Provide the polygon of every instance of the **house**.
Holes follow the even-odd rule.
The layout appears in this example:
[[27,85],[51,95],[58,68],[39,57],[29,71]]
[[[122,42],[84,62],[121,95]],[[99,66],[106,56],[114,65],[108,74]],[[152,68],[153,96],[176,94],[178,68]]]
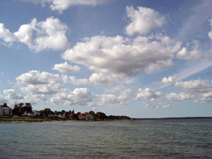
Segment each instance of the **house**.
[[1,105],[0,106],[0,116],[11,116],[12,114],[12,108],[11,108],[7,106],[6,107]]
[[86,117],[82,114],[79,114],[78,117],[80,120],[84,119]]
[[74,114],[70,114],[69,117],[71,120],[73,118]]
[[53,116],[64,119],[66,118],[66,113],[62,114],[56,115]]
[[78,117],[80,120],[85,119],[86,120],[90,120],[94,118],[94,117],[87,112],[86,112],[82,114],[77,115],[79,116]]
[[33,110],[33,113],[32,111],[31,116],[40,116],[40,111]]
[[95,118],[91,115],[89,114],[85,116],[85,119],[88,120],[94,119]]

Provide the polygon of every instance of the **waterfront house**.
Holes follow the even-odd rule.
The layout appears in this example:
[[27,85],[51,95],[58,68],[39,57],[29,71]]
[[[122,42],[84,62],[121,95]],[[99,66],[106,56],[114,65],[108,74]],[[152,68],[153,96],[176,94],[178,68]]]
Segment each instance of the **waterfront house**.
[[12,108],[11,108],[7,106],[6,107],[1,105],[0,106],[0,116],[11,116],[12,114]]
[[31,116],[40,116],[40,111],[34,110],[33,111],[31,114]]
[[80,120],[84,119],[86,117],[82,114],[79,114],[78,117]]
[[71,120],[73,118],[74,114],[70,114],[69,117]]
[[80,120],[85,119],[86,120],[90,120],[94,118],[94,117],[87,112],[86,112],[82,114],[77,115],[79,116],[78,117]]

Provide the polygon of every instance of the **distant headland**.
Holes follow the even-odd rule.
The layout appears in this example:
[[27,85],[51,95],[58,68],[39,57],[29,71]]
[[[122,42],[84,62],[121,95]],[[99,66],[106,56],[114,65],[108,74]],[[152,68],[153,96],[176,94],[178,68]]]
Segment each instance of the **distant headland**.
[[2,104],[4,105],[0,105],[0,122],[34,122],[53,121],[69,121],[67,120],[74,121],[102,121],[121,120],[130,120],[131,118],[127,116],[119,116],[113,115],[107,116],[105,113],[101,112],[95,112],[97,113],[93,112],[95,111],[83,112],[84,113],[78,112],[76,114],[74,110],[64,111],[66,110],[58,111],[53,111],[49,108],[46,108],[42,110],[33,110],[32,105],[29,103],[19,103],[14,105],[14,108],[10,108],[7,104],[7,103]]

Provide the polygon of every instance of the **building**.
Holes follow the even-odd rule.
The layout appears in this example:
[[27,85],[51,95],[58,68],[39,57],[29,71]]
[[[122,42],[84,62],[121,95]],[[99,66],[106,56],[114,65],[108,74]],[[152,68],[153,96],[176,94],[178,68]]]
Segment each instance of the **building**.
[[40,111],[34,110],[33,110],[31,114],[31,116],[36,117],[36,116],[40,116]]
[[80,120],[85,119],[86,120],[90,120],[94,118],[94,117],[87,112],[86,112],[82,114],[77,115],[79,116],[78,117]]
[[7,107],[0,105],[0,116],[11,116],[12,114],[12,109],[10,107],[6,106]]

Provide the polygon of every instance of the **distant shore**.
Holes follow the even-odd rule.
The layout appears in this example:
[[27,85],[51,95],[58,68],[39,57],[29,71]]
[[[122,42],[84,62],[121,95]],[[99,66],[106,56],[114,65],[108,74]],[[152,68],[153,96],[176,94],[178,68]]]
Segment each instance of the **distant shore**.
[[163,118],[133,118],[131,119],[138,120],[171,120],[186,119],[212,119],[212,117],[167,117]]
[[[63,119],[59,119],[43,118],[29,118],[29,117],[27,118],[23,117],[17,118],[1,117],[0,118],[0,123],[22,123],[39,122],[72,122],[87,121],[85,120],[79,120]],[[212,117],[169,117],[165,118],[132,118],[129,120],[88,120],[90,121],[94,121],[92,122],[99,121],[129,121],[133,122],[131,121],[142,120],[178,120],[182,119],[180,120],[187,119],[212,119]]]
[[89,122],[104,121],[130,121],[129,119],[123,120],[125,119],[117,120],[118,119],[114,120],[108,120],[110,119],[106,120],[80,120],[66,119],[62,119],[56,118],[58,119],[46,118],[38,118],[22,117],[14,118],[4,117],[0,117],[0,123],[23,123],[38,122],[74,122],[89,121],[87,122],[91,121]]

